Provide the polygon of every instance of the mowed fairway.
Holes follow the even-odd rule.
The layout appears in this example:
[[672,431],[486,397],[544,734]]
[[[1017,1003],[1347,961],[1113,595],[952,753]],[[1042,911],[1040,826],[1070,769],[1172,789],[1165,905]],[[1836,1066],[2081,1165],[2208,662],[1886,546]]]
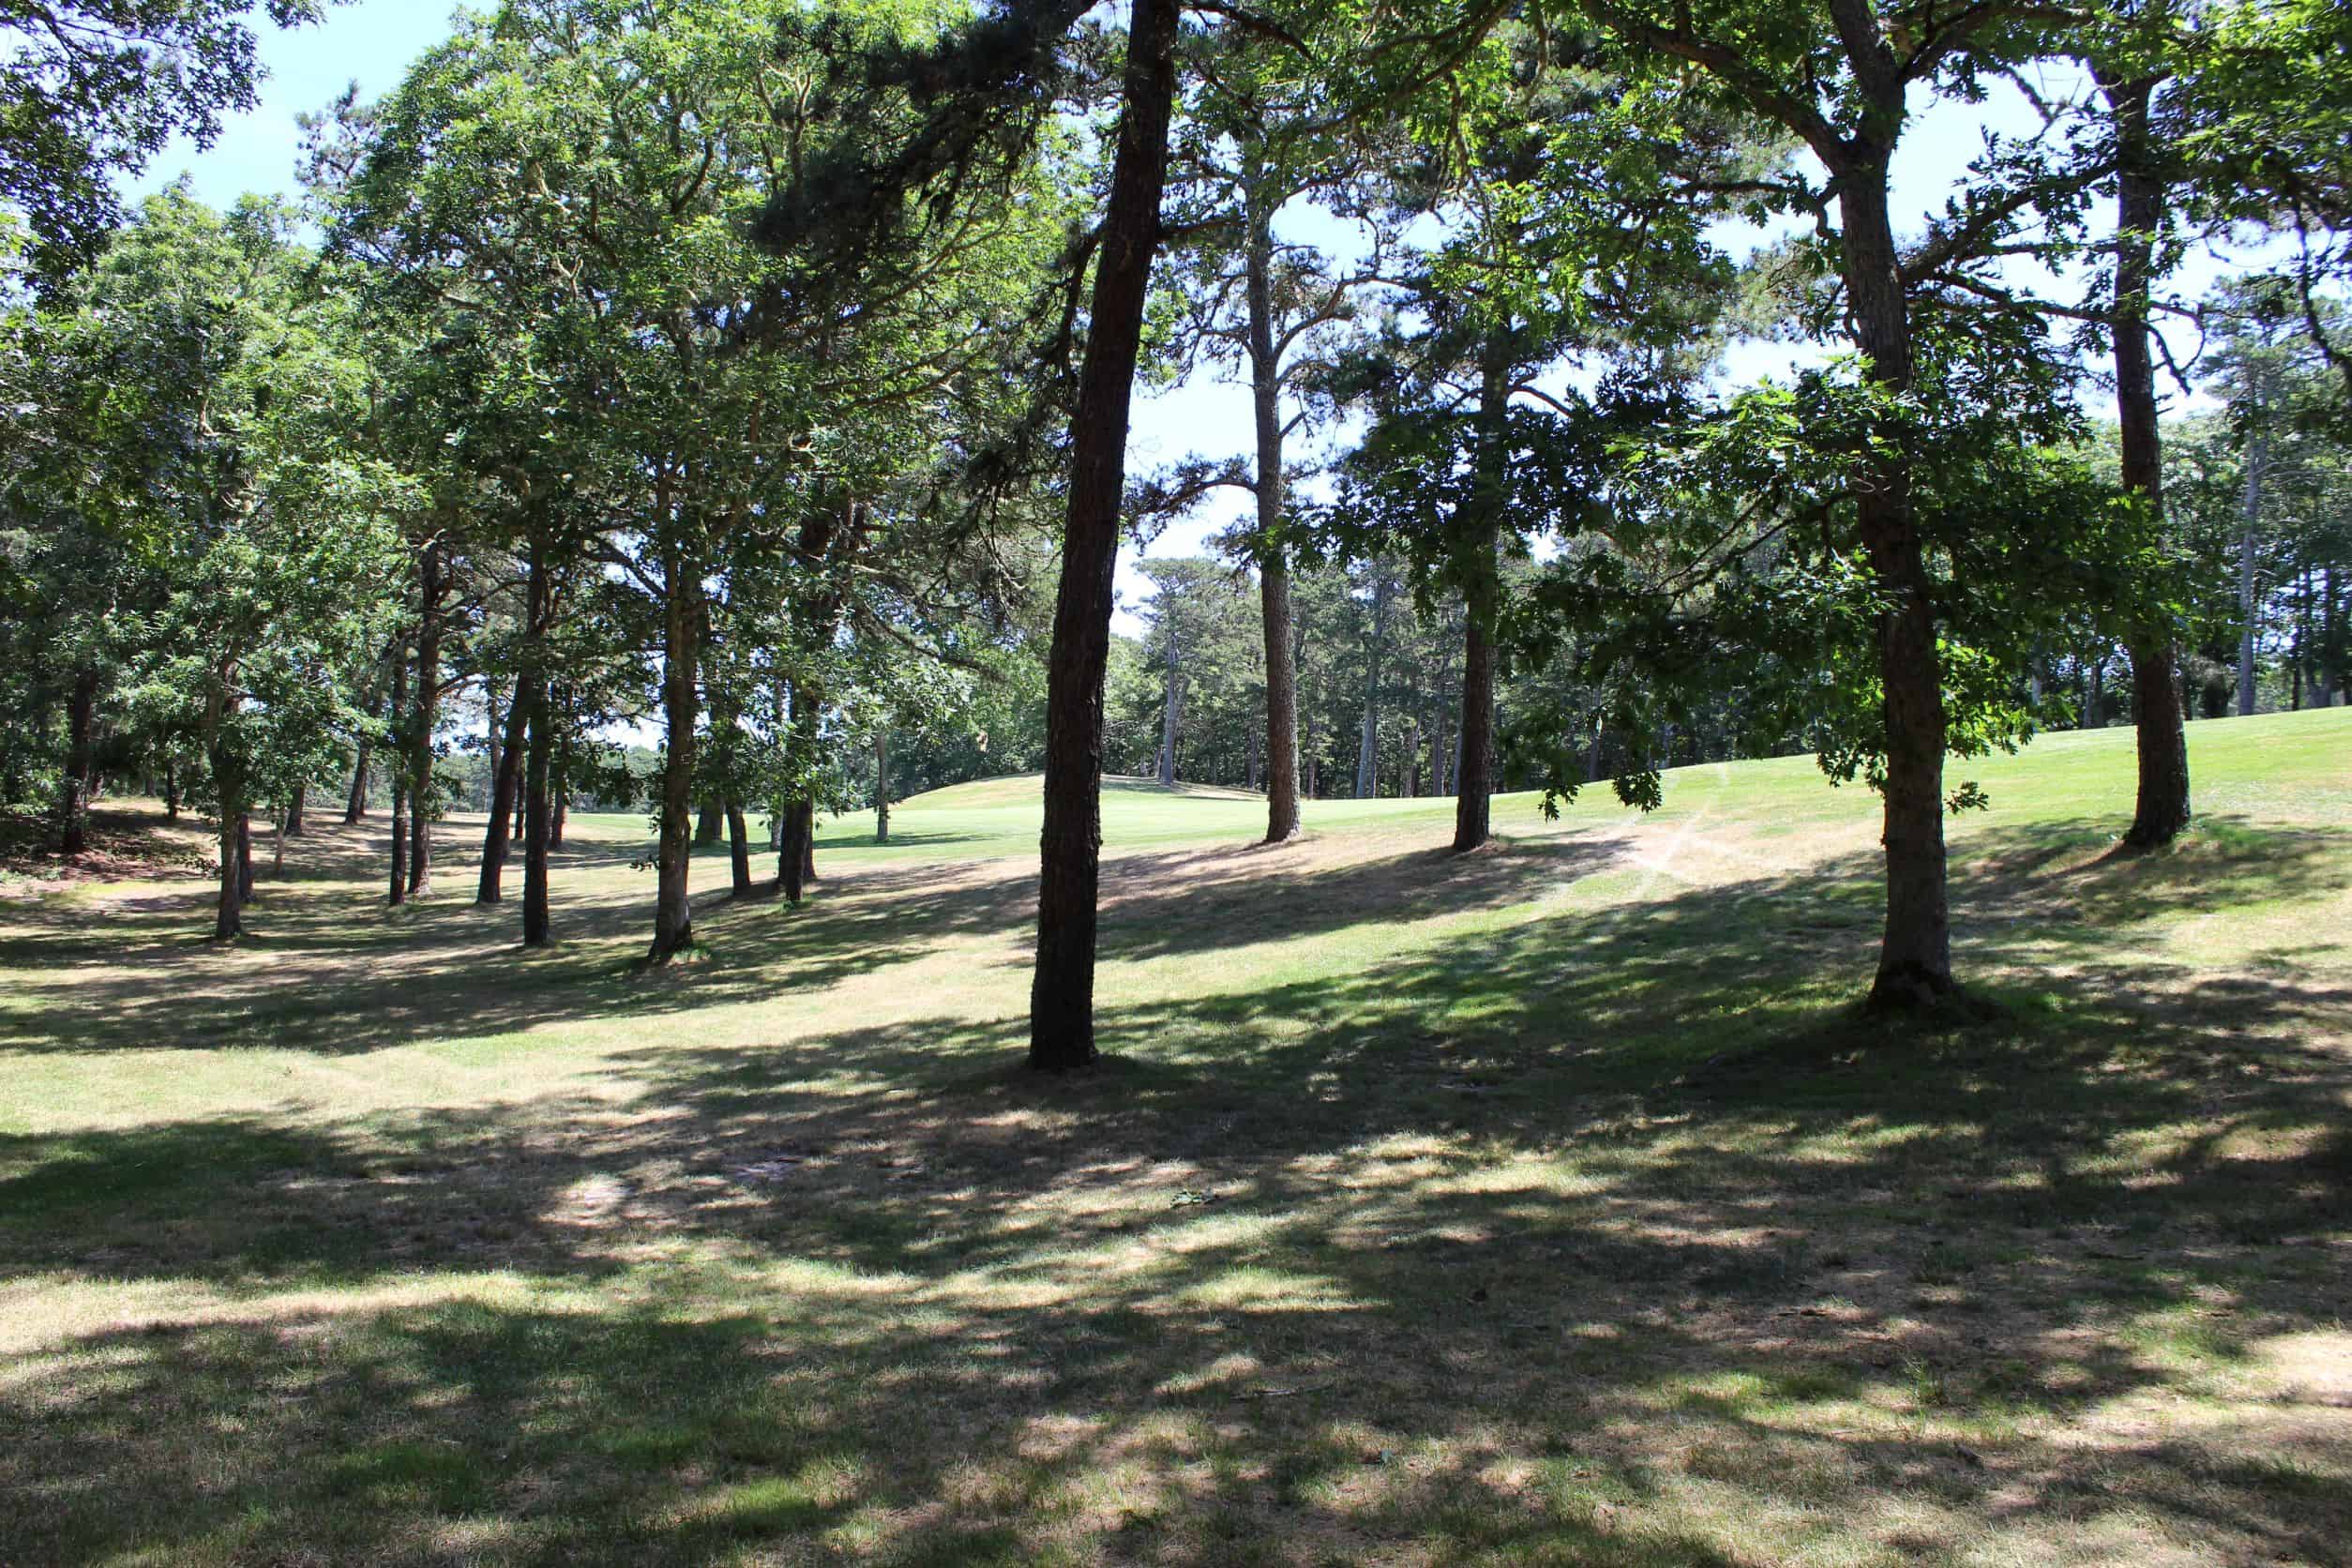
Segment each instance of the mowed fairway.
[[0,1562],[1861,1563],[2326,1563],[2352,1545],[2352,711],[2191,725],[2200,823],[2175,852],[2115,858],[2133,767],[2128,731],[2061,735],[1951,776],[1983,780],[1994,807],[1954,824],[1956,944],[2001,1021],[1904,1038],[1854,1017],[1877,938],[1875,800],[1827,787],[1808,760],[1683,770],[1649,820],[1595,796],[1546,825],[1525,796],[1498,802],[1492,851],[1448,858],[1450,802],[1321,803],[1297,846],[1248,848],[1263,807],[1231,792],[1108,791],[1100,1070],[1063,1082],[1021,1072],[1038,804],[1032,779],[963,787],[900,808],[885,848],[864,817],[834,824],[811,904],[729,903],[723,853],[699,861],[698,957],[665,972],[640,969],[653,893],[638,819],[580,820],[556,871],[558,948],[522,956],[514,912],[472,908],[474,822],[449,823],[431,902],[382,908],[379,829],[317,828],[264,883],[242,946],[212,948],[200,872],[0,900]]

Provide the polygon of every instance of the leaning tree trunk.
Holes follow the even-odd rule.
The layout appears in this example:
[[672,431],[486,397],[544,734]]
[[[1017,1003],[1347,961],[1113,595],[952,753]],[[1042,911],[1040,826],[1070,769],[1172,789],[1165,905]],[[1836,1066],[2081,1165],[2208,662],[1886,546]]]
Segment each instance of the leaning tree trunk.
[[[2164,221],[2164,186],[2151,163],[2148,117],[2154,83],[2145,79],[2105,87],[2117,130],[2119,163],[2116,294],[2112,327],[2118,408],[2121,481],[2126,493],[2142,498],[2150,530],[2160,527],[2163,515],[2161,427],[2147,316],[2156,233]],[[2138,778],[2135,816],[2124,840],[2134,847],[2149,848],[2170,843],[2191,820],[2191,785],[2177,656],[2170,629],[2160,617],[2141,614],[2125,641],[2133,673]]]
[[1256,550],[1260,579],[1266,686],[1266,785],[1268,803],[1267,843],[1283,843],[1300,836],[1298,687],[1292,647],[1294,615],[1288,547],[1282,530],[1286,501],[1283,420],[1280,406],[1280,363],[1274,334],[1271,220],[1253,183],[1249,194],[1249,233],[1246,251],[1248,327],[1256,441]]
[[507,707],[503,739],[498,744],[497,764],[493,772],[492,793],[477,884],[477,904],[493,904],[503,901],[503,872],[511,850],[513,819],[520,786],[527,717],[523,678],[519,678],[514,695]]
[[[391,766],[392,809],[388,902],[398,907],[406,901],[410,882],[407,858],[410,851],[410,775],[396,743],[395,759]],[[394,644],[389,708],[396,727],[396,742],[400,737],[399,727],[406,723],[403,711],[407,703],[407,666],[405,647]]]
[[428,897],[431,892],[434,736],[438,724],[441,673],[442,604],[445,582],[440,543],[428,544],[420,559],[420,617],[416,656],[416,690],[410,765],[411,847],[408,892],[412,897]]
[[1049,658],[1037,956],[1032,996],[1030,1065],[1043,1071],[1067,1071],[1095,1061],[1093,999],[1097,930],[1104,684],[1109,641],[1130,410],[1166,177],[1180,14],[1178,0],[1132,0],[1118,145],[1097,251],[1088,340],[1074,421],[1063,564]]
[[371,740],[364,734],[357,743],[352,784],[348,794],[344,819],[345,826],[357,825],[368,814]]
[[[1906,1011],[1938,1006],[1958,994],[1951,961],[1942,774],[1948,736],[1932,588],[1917,527],[1908,466],[1901,455],[1867,462],[1856,503],[1860,538],[1884,602],[1876,629],[1885,749],[1884,829],[1886,907],[1878,970],[1869,996],[1873,1008]],[[1845,263],[1849,306],[1871,378],[1887,393],[1899,397],[1912,385],[1913,354],[1905,293],[1888,210],[1888,162],[1883,152],[1861,154],[1840,174]],[[1893,123],[1902,116],[1898,84],[1895,101],[1879,109]]]
[[1456,822],[1453,850],[1464,853],[1486,843],[1490,836],[1494,754],[1495,681],[1493,637],[1500,604],[1497,553],[1507,477],[1506,425],[1510,378],[1500,342],[1489,342],[1481,357],[1481,402],[1474,428],[1474,497],[1466,547],[1464,668],[1461,712],[1457,727],[1461,753],[1456,781]]
[[700,573],[674,556],[666,565],[663,694],[667,748],[660,788],[660,825],[657,856],[657,895],[655,931],[648,957],[656,963],[665,962],[692,944],[690,879],[694,827],[693,784],[700,704],[697,689]]
[[95,715],[99,684],[99,671],[93,668],[78,671],[68,693],[68,750],[58,798],[58,837],[63,854],[81,854],[87,847],[89,800],[95,765]]

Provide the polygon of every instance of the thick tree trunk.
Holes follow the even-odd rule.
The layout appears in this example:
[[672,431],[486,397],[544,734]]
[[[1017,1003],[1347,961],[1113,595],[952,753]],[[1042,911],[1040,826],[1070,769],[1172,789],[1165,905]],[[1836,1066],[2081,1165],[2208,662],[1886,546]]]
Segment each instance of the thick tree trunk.
[[[1873,463],[1856,499],[1860,538],[1885,602],[1877,631],[1885,748],[1884,830],[1886,908],[1878,971],[1869,997],[1874,1009],[1911,1010],[1939,1005],[1958,993],[1951,964],[1942,774],[1948,736],[1932,590],[1914,516],[1910,475],[1901,457]],[[1850,312],[1872,378],[1892,394],[1907,392],[1912,384],[1913,361],[1907,304],[1888,210],[1888,164],[1883,153],[1860,156],[1839,174],[1844,254]],[[1899,84],[1892,104],[1878,106],[1880,114],[1898,124],[1902,113]]]
[[352,783],[348,793],[344,820],[345,826],[356,825],[367,817],[372,742],[364,734],[357,742]]
[[692,944],[690,878],[694,826],[693,787],[696,748],[695,728],[700,716],[697,681],[701,612],[699,571],[674,558],[666,567],[663,695],[667,748],[660,790],[660,834],[657,853],[657,900],[650,959],[660,964]]
[[1478,849],[1489,839],[1493,786],[1495,692],[1493,636],[1500,603],[1497,551],[1507,481],[1506,422],[1510,375],[1499,343],[1493,343],[1481,357],[1481,403],[1474,430],[1475,516],[1469,520],[1464,593],[1466,610],[1462,708],[1457,726],[1461,758],[1456,781],[1456,828],[1452,849],[1457,853]]
[[553,621],[553,584],[545,545],[535,536],[529,545],[526,625],[522,676],[517,699],[527,729],[523,801],[525,858],[522,928],[525,948],[548,945],[551,935],[549,863],[550,830],[550,796],[553,750],[552,719],[548,666],[548,635]]
[[741,806],[730,800],[724,808],[731,851],[732,897],[746,897],[754,891],[749,836],[746,815]]
[[875,763],[877,776],[876,797],[877,842],[885,845],[889,840],[891,795],[887,736],[885,731],[877,729],[874,738]]
[[420,559],[420,617],[416,658],[416,690],[410,762],[411,851],[409,867],[409,894],[413,898],[430,896],[431,888],[434,738],[438,727],[441,672],[440,648],[443,631],[443,599],[446,587],[441,545],[437,541],[427,546]]
[[1283,420],[1280,404],[1281,366],[1275,342],[1272,280],[1273,253],[1272,217],[1253,182],[1249,193],[1246,285],[1256,448],[1256,550],[1259,573],[1266,677],[1266,786],[1268,800],[1267,843],[1283,843],[1300,836],[1298,687],[1292,647],[1294,618],[1288,543],[1283,535],[1286,491]]
[[1093,1003],[1097,922],[1104,682],[1110,629],[1130,409],[1165,184],[1180,13],[1176,0],[1132,0],[1118,146],[1098,248],[1087,348],[1075,419],[1063,553],[1050,655],[1037,957],[1033,984],[1030,1065],[1045,1071],[1069,1071],[1095,1060]]
[[707,798],[700,806],[693,836],[693,843],[698,847],[708,847],[718,843],[725,827],[725,807],[718,798]]
[[[2153,83],[2144,80],[2104,86],[2117,128],[2119,160],[2116,294],[2112,325],[2118,409],[2121,483],[2125,492],[2141,498],[2152,529],[2163,517],[2161,425],[2147,318],[2155,235],[2164,221],[2164,185],[2151,164],[2148,118]],[[2170,629],[2161,618],[2137,616],[2126,647],[2133,665],[2138,773],[2135,815],[2125,842],[2143,849],[2169,843],[2186,826],[2191,815],[2190,776],[2177,658]],[[2251,681],[2250,658],[2241,673],[2241,682]]]
[[58,796],[58,837],[63,854],[80,854],[87,848],[88,814],[95,750],[95,716],[100,676],[95,667],[76,672],[68,699],[68,755]]
[[[221,805],[219,833],[219,873],[215,936],[216,941],[231,941],[243,934],[242,911],[245,901],[238,847],[238,824],[243,818],[225,797]],[[216,761],[216,775],[220,771]]]
[[785,809],[783,841],[779,852],[779,881],[786,901],[795,908],[802,902],[813,862],[813,803],[807,800],[790,802]]
[[290,838],[305,837],[306,832],[305,815],[307,804],[307,786],[297,784],[292,792],[284,817],[283,836]]
[[413,775],[406,763],[405,731],[397,728],[407,723],[403,713],[407,706],[407,662],[405,647],[394,644],[389,705],[396,728],[395,759],[391,764],[392,809],[388,902],[396,907],[406,903],[410,882],[408,862],[411,836],[409,790]]
[[507,706],[503,741],[492,735],[498,761],[493,772],[492,793],[477,884],[477,904],[496,904],[503,900],[503,872],[511,850],[513,820],[520,790],[524,738],[527,728],[525,678],[519,677],[515,693]]
[[550,849],[561,849],[565,847],[567,823],[569,797],[567,784],[559,771],[554,778],[551,795],[551,811],[549,841]]

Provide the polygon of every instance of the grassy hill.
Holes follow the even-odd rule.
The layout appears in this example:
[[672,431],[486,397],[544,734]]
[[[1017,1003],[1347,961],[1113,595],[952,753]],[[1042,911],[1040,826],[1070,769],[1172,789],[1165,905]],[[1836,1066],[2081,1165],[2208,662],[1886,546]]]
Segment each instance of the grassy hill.
[[1107,793],[1101,1071],[1063,1083],[1018,1072],[1038,812],[1034,779],[990,780],[901,804],[885,847],[863,816],[829,825],[809,906],[699,900],[695,962],[642,971],[652,893],[639,818],[582,819],[558,867],[557,949],[520,954],[513,910],[475,911],[460,821],[438,900],[383,909],[375,829],[297,841],[232,951],[205,944],[199,839],[129,810],[104,826],[143,878],[0,900],[0,1557],[23,1561],[2096,1563],[2340,1561],[2352,1515],[2352,711],[2191,725],[2200,823],[2171,853],[2116,857],[2133,767],[2128,732],[2070,734],[1954,770],[1994,801],[1952,828],[1959,963],[2005,1016],[1968,1030],[1901,1034],[1853,1016],[1877,934],[1875,801],[1797,760],[1680,770],[1651,818],[1589,797],[1548,824],[1525,796],[1498,802],[1499,846],[1450,858],[1448,801],[1313,803],[1304,843],[1263,850],[1254,797],[1123,782]]

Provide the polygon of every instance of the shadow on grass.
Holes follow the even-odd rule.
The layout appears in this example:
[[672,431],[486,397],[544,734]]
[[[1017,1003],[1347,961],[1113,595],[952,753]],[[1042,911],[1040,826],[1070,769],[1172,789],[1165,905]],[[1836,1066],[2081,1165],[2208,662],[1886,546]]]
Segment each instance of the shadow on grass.
[[[2141,1413],[2205,1398],[2352,1307],[2332,1238],[2352,1224],[2352,990],[2293,967],[2183,988],[2120,940],[2148,914],[2341,890],[2344,841],[2313,834],[2235,838],[2199,870],[2099,860],[2078,827],[1981,836],[1964,882],[1963,953],[1980,973],[2099,958],[2089,980],[2008,988],[2006,1020],[1920,1037],[1862,1021],[1840,1005],[1875,934],[1869,859],[1456,937],[1352,974],[1107,1010],[1103,1072],[1064,1083],[1018,1074],[1013,1027],[951,1016],[761,1048],[645,1049],[613,1064],[615,1093],[321,1123],[265,1115],[0,1141],[0,1264],[63,1291],[145,1282],[200,1297],[157,1327],[64,1325],[0,1394],[20,1439],[0,1454],[0,1530],[41,1559],[124,1552],[686,1562],[743,1549],[912,1561],[1352,1561],[1410,1549],[1433,1559],[1718,1564],[1818,1545],[1892,1558],[2108,1557],[2120,1538],[2217,1562],[2328,1558],[2352,1531],[2343,1415],[2324,1388],[2244,1406],[2213,1436]],[[1475,909],[1617,860],[1575,844],[1448,871],[1421,855],[1302,871],[1262,908],[1222,903],[1215,853],[1128,863],[1107,943],[1116,958],[1347,927],[1414,899]],[[909,942],[1003,918],[1026,878],[929,887],[914,871],[860,874],[873,908],[820,904],[773,962],[837,961],[900,922]]]

